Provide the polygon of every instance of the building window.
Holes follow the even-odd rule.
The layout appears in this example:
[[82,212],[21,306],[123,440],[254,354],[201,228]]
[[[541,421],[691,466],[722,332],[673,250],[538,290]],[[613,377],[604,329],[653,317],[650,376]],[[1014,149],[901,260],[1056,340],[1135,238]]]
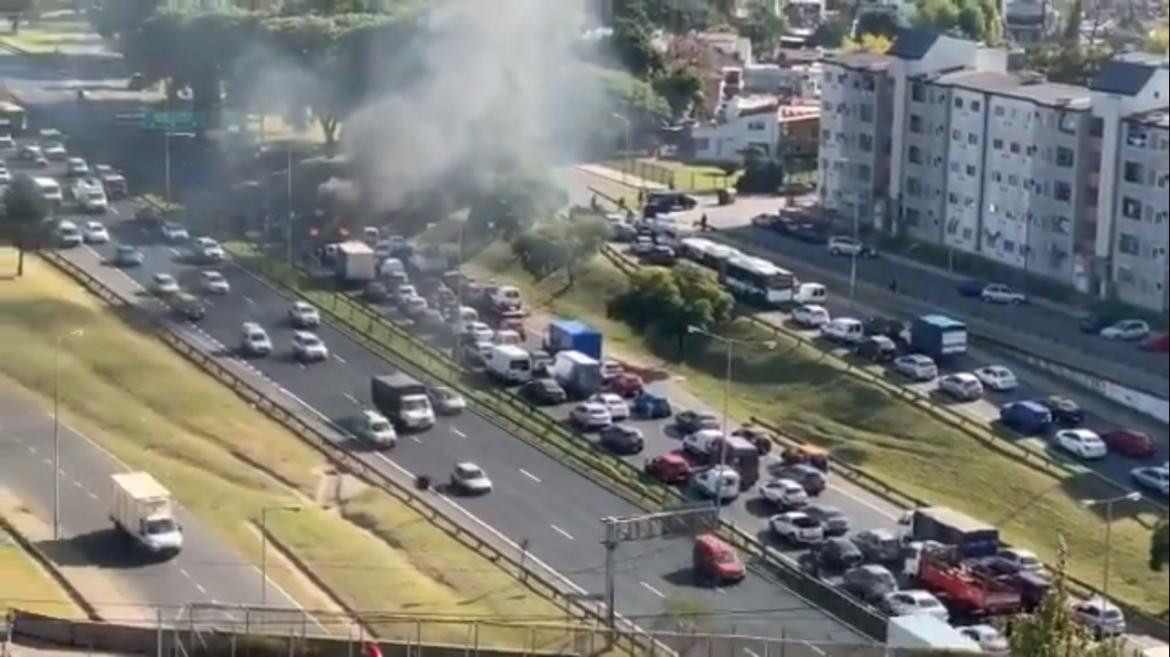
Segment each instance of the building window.
[[1124,164],[1124,179],[1126,182],[1139,184],[1143,182],[1144,176],[1144,168],[1141,163],[1130,161],[1126,161]]
[[920,83],[914,83],[911,88],[911,97],[914,102],[924,102],[926,99],[925,87]]
[[910,132],[915,133],[921,133],[923,130],[923,122],[921,116],[915,114],[911,114],[909,122],[909,126]]
[[987,207],[988,213],[995,214],[998,210],[998,205],[994,202],[989,202]]
[[858,178],[863,182],[870,182],[872,175],[872,168],[868,165],[863,164],[858,166]]
[[949,168],[952,173],[958,173],[960,169],[959,162],[955,161],[949,162]]
[[962,134],[960,130],[956,129],[955,129],[953,130],[952,131],[952,140],[955,141],[959,141],[961,138]]
[[1016,249],[1016,245],[1014,241],[1010,240],[1005,240],[1003,246],[1003,250],[1005,253],[1014,254]]
[[920,221],[920,213],[918,209],[910,207],[912,208],[906,208],[904,212],[904,220],[907,225],[914,227],[919,225]]
[[992,144],[993,149],[998,150],[1002,150],[1003,146],[1003,140],[1000,138],[994,138]]
[[971,240],[973,236],[973,229],[969,228],[964,228],[962,232],[962,236],[964,240]]
[[766,123],[762,121],[753,121],[748,123],[748,131],[762,131],[766,129]]
[[1004,108],[1001,106],[995,106],[993,112],[995,116],[1000,117],[1004,116]]
[[871,123],[873,120],[873,106],[869,104],[860,104],[858,107],[858,111],[860,120],[867,123]]
[[1101,137],[1103,134],[1104,121],[1099,117],[1093,117],[1090,123],[1089,130],[1090,135],[1094,137]]
[[921,149],[917,146],[911,145],[908,150],[908,160],[912,163],[921,164],[922,158]]
[[1036,154],[1037,148],[1033,145],[1028,145],[1025,150],[1025,152],[1028,157],[1032,157]]
[[978,136],[973,132],[968,134],[968,143],[971,145],[976,145],[978,142]]
[[1136,256],[1140,254],[1140,242],[1136,236],[1125,233],[1120,233],[1119,237],[1118,248],[1121,253],[1129,255]]
[[976,100],[971,102],[970,109],[974,112],[979,112],[981,108],[981,102]]
[[1124,217],[1135,220],[1141,220],[1142,206],[1141,202],[1133,198],[1125,197],[1122,201],[1122,213]]
[[954,100],[954,107],[958,109],[962,109],[964,106],[964,102],[962,98],[958,97],[957,96]]
[[1002,182],[1002,174],[999,170],[995,170],[991,172],[991,178],[993,182],[997,183]]
[[1018,175],[1012,174],[1008,176],[1008,184],[1013,187],[1017,187],[1019,184],[1019,180]]
[[965,169],[966,175],[973,177],[976,175],[976,167],[973,165],[967,165]]
[[862,151],[868,153],[873,151],[873,136],[866,134],[860,134],[858,137],[858,146]]
[[1127,267],[1117,267],[1117,278],[1120,283],[1131,284],[1134,282],[1134,275],[1132,270]]
[[1056,200],[1066,202],[1071,202],[1072,194],[1072,188],[1069,183],[1062,181],[1055,181],[1053,189],[1053,196]]
[[1074,151],[1070,148],[1062,146],[1058,146],[1056,150],[1056,164],[1061,167],[1068,168],[1074,165],[1075,158]]
[[1014,154],[1020,154],[1020,144],[1017,142],[1011,142],[1009,148],[1010,152]]
[[922,185],[919,179],[915,177],[908,177],[906,180],[906,194],[911,197],[917,198],[922,196]]
[[952,192],[948,194],[948,203],[953,205],[957,205],[959,201],[958,195]]

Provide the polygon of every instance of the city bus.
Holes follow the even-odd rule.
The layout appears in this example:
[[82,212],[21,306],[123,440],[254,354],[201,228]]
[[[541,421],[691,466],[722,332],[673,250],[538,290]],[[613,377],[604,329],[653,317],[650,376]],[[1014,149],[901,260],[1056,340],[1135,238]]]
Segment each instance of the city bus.
[[15,136],[23,133],[27,127],[26,118],[26,112],[21,106],[11,102],[4,101],[0,101],[0,134],[6,134]]
[[751,303],[762,306],[775,306],[792,302],[798,286],[798,281],[793,273],[762,259],[750,256],[738,255],[728,259],[723,268],[722,277],[724,285],[735,295]]

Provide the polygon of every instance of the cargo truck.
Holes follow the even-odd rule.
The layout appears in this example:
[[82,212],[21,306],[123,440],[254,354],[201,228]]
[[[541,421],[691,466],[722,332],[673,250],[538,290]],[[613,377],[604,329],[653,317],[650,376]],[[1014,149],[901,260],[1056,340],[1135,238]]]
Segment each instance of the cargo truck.
[[375,407],[400,428],[415,430],[426,430],[435,424],[435,416],[424,384],[403,373],[390,374],[371,378],[371,397]]
[[110,517],[115,527],[127,534],[150,555],[161,557],[168,557],[178,553],[183,545],[182,529],[174,516],[173,501],[170,492],[147,472],[118,473],[112,476]]
[[936,360],[943,360],[967,353],[968,335],[966,325],[959,321],[942,315],[924,315],[913,320],[910,330],[910,346],[913,351],[926,355]]
[[962,559],[972,559],[990,557],[996,555],[999,549],[999,533],[997,528],[972,518],[960,512],[944,507],[927,507],[913,510],[904,515],[901,522],[908,527],[906,539],[912,541],[933,541],[955,547]]
[[929,543],[922,551],[918,558],[917,578],[922,587],[934,593],[952,612],[969,616],[988,616],[1017,614],[1023,609],[1022,595],[1013,576],[998,574],[974,561],[965,561],[961,559],[955,547]]
[[924,614],[905,615],[888,619],[887,644],[891,655],[900,656],[909,656],[919,654],[925,654],[927,650],[981,653],[980,646],[944,621],[934,616]]
[[554,319],[549,325],[545,345],[546,350],[553,354],[563,351],[577,351],[597,361],[601,361],[602,343],[602,334],[597,330],[579,321],[566,319]]
[[377,259],[373,250],[365,242],[355,241],[348,241],[336,245],[334,267],[334,272],[338,280],[346,284],[355,285],[364,284],[374,280],[377,274]]

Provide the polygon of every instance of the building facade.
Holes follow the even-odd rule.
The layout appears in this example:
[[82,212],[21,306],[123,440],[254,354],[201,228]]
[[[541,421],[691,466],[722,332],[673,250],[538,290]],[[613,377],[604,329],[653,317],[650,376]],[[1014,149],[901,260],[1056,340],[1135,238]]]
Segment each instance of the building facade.
[[1116,236],[1113,260],[1115,294],[1123,301],[1143,307],[1167,312],[1170,307],[1167,252],[1170,233],[1170,109],[1164,108],[1151,112],[1136,114],[1125,119],[1119,132],[1118,156],[1120,173],[1116,194],[1119,211],[1115,223]]

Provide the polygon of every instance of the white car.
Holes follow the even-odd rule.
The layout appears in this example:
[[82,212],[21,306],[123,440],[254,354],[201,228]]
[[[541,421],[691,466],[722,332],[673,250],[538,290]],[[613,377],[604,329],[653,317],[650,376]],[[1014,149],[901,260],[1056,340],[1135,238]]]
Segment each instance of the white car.
[[614,393],[602,392],[593,395],[588,401],[603,405],[606,409],[614,422],[630,418],[630,410],[628,405],[622,397]]
[[203,288],[207,292],[213,294],[226,294],[230,292],[230,283],[221,272],[211,270],[201,272],[201,280]]
[[61,247],[75,247],[81,245],[84,239],[83,234],[74,223],[68,220],[61,220],[56,227],[55,234],[56,240]]
[[200,237],[195,240],[196,251],[199,256],[206,260],[217,262],[226,259],[226,254],[221,245],[213,239],[209,237]]
[[1103,329],[1100,333],[1101,337],[1112,340],[1132,341],[1141,340],[1147,337],[1150,333],[1150,329],[1148,323],[1142,320],[1131,319],[1123,320]]
[[480,321],[474,321],[467,324],[466,329],[466,333],[472,336],[475,342],[480,343],[492,344],[494,336],[494,330],[485,323]]
[[782,509],[792,509],[805,506],[809,500],[808,494],[804,487],[794,480],[783,478],[778,478],[763,484],[760,488],[761,497]]
[[0,163],[0,184],[6,185],[11,183],[12,179],[11,173],[6,166]]
[[50,141],[42,144],[42,150],[45,157],[51,160],[61,160],[65,159],[67,155],[67,151],[64,145],[58,141]]
[[15,141],[10,134],[4,133],[0,133],[0,150],[10,150],[15,149],[16,145]]
[[991,303],[1013,305],[1021,305],[1027,301],[1026,295],[1006,285],[994,283],[984,287],[981,293],[981,298],[984,302]]
[[685,436],[683,440],[683,448],[687,453],[705,458],[711,456],[712,448],[717,442],[721,440],[723,435],[721,429],[701,429]]
[[1006,655],[1010,649],[1010,645],[1008,641],[1000,631],[991,625],[981,624],[959,628],[960,633],[977,644],[983,652]]
[[320,325],[320,316],[318,310],[307,302],[301,301],[296,301],[287,313],[290,321],[294,326],[302,328],[312,328]]
[[1086,600],[1074,600],[1069,603],[1069,608],[1074,620],[1092,629],[1098,637],[1115,636],[1125,633],[1126,629],[1126,620],[1121,610],[1110,602],[1099,597]]
[[104,244],[110,242],[110,236],[108,230],[101,222],[95,221],[91,221],[86,223],[84,231],[84,242],[91,244]]
[[176,222],[166,222],[162,228],[162,233],[165,240],[169,242],[182,242],[189,239],[189,233],[183,225]]
[[1035,553],[1029,550],[1020,548],[1006,548],[999,551],[995,557],[996,561],[1010,566],[1016,570],[1021,571],[1039,572],[1043,571],[1044,567],[1043,563]]
[[415,286],[408,284],[398,285],[395,291],[395,303],[400,306],[402,306],[406,300],[420,296]]
[[451,486],[457,491],[463,494],[485,494],[491,491],[493,486],[491,481],[483,470],[478,465],[468,462],[464,462],[456,465],[451,477]]
[[402,312],[409,317],[415,318],[420,316],[428,310],[429,305],[425,298],[419,296],[415,296],[403,300],[400,306]]
[[1017,377],[1009,368],[1001,365],[992,365],[978,368],[974,370],[974,374],[985,388],[993,390],[997,392],[1005,392],[1013,390],[1017,388],[1019,384]]
[[243,334],[241,348],[247,355],[260,356],[268,355],[272,350],[272,343],[267,333],[260,324],[253,322],[247,322],[243,324],[242,331]]
[[830,254],[836,256],[842,255],[847,256],[874,257],[876,253],[873,249],[855,238],[848,236],[834,236],[829,239],[827,248]]
[[177,281],[171,274],[165,273],[157,273],[152,276],[151,286],[154,293],[158,295],[165,295],[176,294],[180,291],[180,287]]
[[701,494],[712,499],[719,499],[724,502],[736,499],[740,492],[740,477],[737,471],[731,466],[717,465],[698,472],[692,479],[692,483]]
[[819,521],[800,511],[791,511],[772,516],[769,520],[769,526],[771,530],[778,538],[792,544],[801,545],[813,545],[821,543],[824,539],[824,530],[822,525]]
[[831,319],[829,312],[823,306],[812,304],[800,305],[792,311],[791,316],[793,322],[803,327],[818,328],[828,324]]
[[1083,428],[1063,429],[1056,432],[1053,439],[1055,444],[1062,449],[1085,460],[1105,458],[1108,452],[1107,446],[1097,433],[1091,430]]
[[923,590],[907,590],[888,593],[883,599],[883,605],[887,612],[894,616],[901,616],[921,614],[931,615],[944,621],[949,621],[949,613],[944,605],[930,592]]
[[366,410],[361,413],[357,428],[359,436],[365,441],[377,447],[393,447],[397,442],[397,435],[391,423],[382,415],[374,411]]
[[939,391],[959,401],[972,401],[980,399],[983,393],[983,387],[979,379],[973,374],[966,372],[960,372],[947,375],[939,379]]
[[328,358],[328,349],[318,336],[312,332],[304,331],[297,331],[293,333],[292,350],[295,358],[301,361],[320,361]]
[[81,177],[88,176],[90,172],[89,167],[85,160],[79,157],[69,157],[66,162],[66,175],[72,177]]
[[934,360],[924,354],[910,354],[896,357],[892,364],[896,372],[915,381],[925,382],[934,380],[938,374],[938,369]]
[[605,404],[593,402],[583,402],[575,406],[570,412],[569,418],[572,424],[584,430],[599,429],[612,424],[612,418]]
[[1170,494],[1170,467],[1163,465],[1152,467],[1151,466],[1139,467],[1131,470],[1131,477],[1138,486],[1148,491],[1162,495],[1164,497]]

